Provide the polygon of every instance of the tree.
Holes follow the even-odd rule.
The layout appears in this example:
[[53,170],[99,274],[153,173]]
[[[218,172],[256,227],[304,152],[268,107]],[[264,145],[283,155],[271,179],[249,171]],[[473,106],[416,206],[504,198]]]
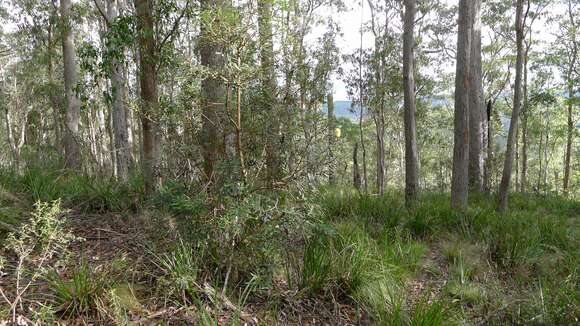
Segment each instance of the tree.
[[515,24],[516,38],[516,68],[514,86],[513,108],[510,123],[507,140],[507,145],[502,176],[499,191],[498,211],[502,213],[506,213],[508,206],[508,195],[512,171],[512,167],[515,153],[514,151],[517,138],[518,121],[520,113],[522,93],[522,75],[524,55],[523,47],[524,31],[524,0],[517,0],[516,5],[516,20]]
[[577,92],[575,86],[580,76],[578,69],[578,54],[579,48],[577,36],[580,27],[575,20],[578,15],[578,10],[573,4],[573,0],[568,0],[567,7],[567,15],[568,20],[562,23],[560,27],[558,42],[560,45],[560,58],[561,56],[560,65],[561,69],[565,71],[565,79],[567,94],[567,136],[566,149],[564,165],[563,190],[566,194],[569,190],[570,185],[572,146],[575,129],[575,125],[573,115],[573,111],[574,105],[577,105]]
[[[121,45],[121,48],[113,48],[109,50],[120,52],[121,55],[114,53],[111,63],[111,73],[112,113],[112,120],[114,139],[114,150],[116,166],[116,177],[122,182],[127,182],[129,175],[129,170],[131,162],[131,157],[128,139],[128,131],[127,110],[124,97],[126,93],[125,78],[125,72],[123,64],[116,57],[124,58],[125,52]],[[109,24],[112,22],[115,23],[119,15],[119,9],[118,0],[108,0],[107,5],[107,13]]]
[[138,22],[139,58],[140,91],[141,103],[141,114],[140,114],[142,133],[142,167],[146,193],[151,193],[158,187],[159,168],[158,164],[159,154],[159,141],[154,118],[155,112],[158,108],[158,103],[156,67],[156,44],[151,0],[135,0],[135,6]]
[[115,166],[115,175],[120,182],[128,182],[129,170],[132,161],[129,143],[127,112],[125,101],[126,90],[125,79],[125,69],[122,61],[124,60],[126,52],[122,33],[125,31],[117,30],[124,25],[119,24],[119,5],[118,0],[107,0],[106,5],[106,13],[103,4],[100,0],[95,0],[95,5],[103,17],[107,28],[105,56],[110,64],[106,69],[111,85],[110,91],[112,107],[113,150]]
[[77,96],[75,90],[77,81],[76,57],[75,53],[74,36],[72,30],[73,26],[70,18],[71,10],[71,0],[60,0],[60,6],[62,37],[63,63],[64,69],[64,80],[66,99],[66,131],[64,136],[65,158],[65,164],[67,168],[79,170],[82,163],[79,139],[80,101]]
[[405,200],[407,205],[411,205],[417,198],[419,182],[419,165],[416,134],[416,126],[415,117],[416,113],[414,67],[414,29],[416,10],[416,0],[405,0],[404,28],[403,41],[403,68],[404,90],[404,103],[405,147]]
[[487,115],[483,97],[482,70],[481,31],[481,0],[473,0],[473,22],[471,46],[469,78],[470,87],[469,94],[469,167],[468,171],[470,190],[478,192],[483,190],[483,178],[486,153],[486,138]]
[[455,86],[454,140],[453,163],[451,195],[451,206],[455,208],[467,208],[468,192],[469,141],[469,93],[472,89],[470,83],[470,61],[473,18],[472,14],[473,8],[471,1],[464,0],[460,0],[459,7],[458,35]]

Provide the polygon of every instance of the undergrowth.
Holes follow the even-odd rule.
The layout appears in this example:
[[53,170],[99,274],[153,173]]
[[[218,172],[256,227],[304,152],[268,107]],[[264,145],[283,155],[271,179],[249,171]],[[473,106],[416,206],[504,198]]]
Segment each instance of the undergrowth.
[[[451,210],[447,194],[424,193],[415,207],[406,209],[398,191],[390,191],[383,196],[367,195],[348,189],[324,189],[313,192],[254,192],[234,184],[227,195],[211,195],[182,184],[168,183],[149,199],[144,199],[138,178],[125,185],[52,171],[30,170],[19,176],[0,173],[0,179],[4,192],[0,217],[8,225],[11,242],[31,227],[24,203],[39,200],[50,201],[61,198],[62,205],[77,212],[94,214],[123,213],[131,218],[145,212],[139,223],[151,225],[135,237],[151,243],[132,248],[120,247],[115,259],[96,265],[82,256],[38,269],[32,260],[27,263],[36,276],[29,289],[36,304],[21,313],[31,320],[49,323],[73,319],[114,324],[177,319],[212,325],[227,320],[227,324],[251,324],[254,318],[264,318],[269,323],[296,324],[307,312],[331,324],[347,323],[340,313],[330,313],[337,307],[348,307],[352,323],[368,322],[379,325],[528,324],[551,325],[575,324],[578,319],[578,230],[580,203],[565,198],[513,194],[509,214],[500,215],[495,212],[494,198],[484,194],[471,197],[469,207],[464,213]],[[50,220],[63,221],[67,211],[45,204],[32,216],[51,216]],[[4,250],[5,266],[14,266],[16,254]],[[1,306],[0,319],[11,318],[12,309]],[[49,234],[35,233],[29,237],[43,239]],[[64,228],[64,224],[36,224]]]

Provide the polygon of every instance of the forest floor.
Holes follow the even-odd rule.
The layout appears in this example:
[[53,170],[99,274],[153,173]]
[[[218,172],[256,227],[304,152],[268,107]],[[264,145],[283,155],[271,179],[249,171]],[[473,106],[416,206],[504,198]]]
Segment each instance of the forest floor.
[[[578,277],[580,202],[558,196],[512,195],[509,215],[495,214],[492,198],[483,195],[471,199],[470,208],[464,212],[451,211],[446,194],[424,193],[416,206],[406,210],[397,191],[382,196],[362,195],[349,189],[328,189],[299,193],[232,195],[210,199],[178,185],[169,185],[149,200],[142,199],[137,185],[121,186],[92,179],[29,170],[24,176],[0,175],[0,239],[2,243],[0,269],[0,324],[22,324],[247,325],[496,325],[512,324],[577,325],[580,315]],[[41,207],[34,202],[50,203]]]

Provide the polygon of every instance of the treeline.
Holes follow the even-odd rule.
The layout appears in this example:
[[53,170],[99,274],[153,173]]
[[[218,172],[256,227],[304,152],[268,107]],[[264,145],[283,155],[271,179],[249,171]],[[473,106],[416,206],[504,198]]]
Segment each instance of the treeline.
[[[363,191],[384,194],[386,187],[404,187],[408,205],[414,203],[421,189],[451,190],[453,207],[466,207],[468,192],[499,192],[499,210],[506,210],[508,190],[577,193],[579,178],[574,152],[578,101],[577,16],[580,5],[571,0],[557,2],[518,0],[513,8],[510,1],[459,1],[458,6],[412,0],[394,1],[361,1],[360,47],[349,53],[338,46],[344,24],[340,19],[351,12],[353,4],[337,0],[245,1],[217,0],[134,0],[55,1],[15,0],[3,3],[0,49],[2,108],[4,115],[2,164],[19,172],[29,167],[60,168],[126,183],[132,177],[143,178],[145,193],[155,192],[166,180],[179,180],[212,192],[235,185],[256,189],[280,188],[293,184],[351,184]],[[339,120],[333,116],[333,81],[342,79],[360,117],[359,121]],[[551,26],[556,39],[547,41],[541,26]],[[371,47],[363,47],[363,38],[373,39]],[[326,101],[327,113],[320,110]]]

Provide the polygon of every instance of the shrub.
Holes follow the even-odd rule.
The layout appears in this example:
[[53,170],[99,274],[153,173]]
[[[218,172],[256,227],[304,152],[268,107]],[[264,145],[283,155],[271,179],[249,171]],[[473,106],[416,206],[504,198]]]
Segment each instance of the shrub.
[[3,254],[11,255],[14,259],[10,260],[16,263],[12,266],[7,266],[9,260],[0,255],[0,274],[9,274],[13,282],[7,283],[15,287],[8,292],[0,285],[0,291],[4,299],[11,302],[12,323],[15,323],[21,308],[25,296],[34,289],[39,278],[44,277],[48,271],[48,265],[57,263],[56,260],[64,260],[67,256],[69,243],[76,239],[66,228],[65,212],[61,209],[60,200],[49,203],[37,203],[28,221],[20,226],[16,232],[9,234],[5,241]]

